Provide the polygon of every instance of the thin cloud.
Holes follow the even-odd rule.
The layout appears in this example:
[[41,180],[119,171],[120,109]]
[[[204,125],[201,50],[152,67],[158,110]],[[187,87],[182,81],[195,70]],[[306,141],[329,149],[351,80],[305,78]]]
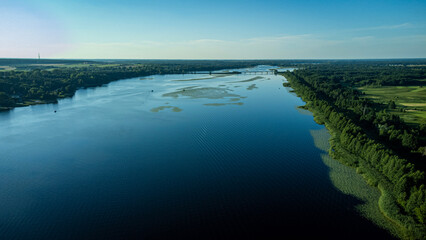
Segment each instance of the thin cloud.
[[414,26],[413,24],[409,23],[401,23],[403,24],[391,25],[386,25],[370,27],[362,28],[351,29],[347,31],[365,31],[382,30],[389,30],[400,29],[413,28]]
[[374,36],[361,36],[359,37],[355,37],[351,39],[354,41],[364,41],[376,39],[375,38]]
[[191,40],[186,43],[194,44],[198,44],[202,43],[200,44],[207,43],[226,43],[227,41],[216,39],[199,39],[195,40]]
[[288,40],[301,39],[308,38],[314,36],[311,34],[302,34],[298,35],[289,35],[275,36],[263,37],[244,39],[240,41],[251,42],[272,42]]

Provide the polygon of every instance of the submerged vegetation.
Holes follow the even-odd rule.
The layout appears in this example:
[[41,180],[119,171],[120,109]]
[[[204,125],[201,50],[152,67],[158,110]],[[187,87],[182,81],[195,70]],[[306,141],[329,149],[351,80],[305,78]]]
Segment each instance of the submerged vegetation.
[[315,146],[324,152],[321,153],[321,159],[323,160],[324,164],[328,166],[330,170],[330,179],[335,187],[344,193],[353,196],[362,201],[356,208],[361,215],[367,218],[382,228],[387,229],[393,236],[403,236],[404,232],[398,225],[391,222],[388,218],[383,215],[379,205],[379,201],[381,194],[379,189],[368,185],[361,175],[357,173],[354,169],[335,160],[327,153],[330,148],[330,142],[329,144],[330,135],[326,129],[322,129],[318,130],[311,130],[311,134],[313,138]]
[[[311,66],[283,74],[289,82],[284,85],[291,86],[295,91],[306,103],[306,108],[313,112],[315,121],[325,125],[331,134],[329,154],[334,158],[349,166],[356,168],[357,173],[361,174],[369,185],[377,187],[380,191],[378,206],[383,215],[396,227],[399,237],[409,239],[425,239],[426,203],[426,192],[424,182],[424,152],[425,142],[422,138],[425,134],[423,124],[409,125],[382,105],[363,97],[363,93],[356,88],[362,85],[372,83],[367,79],[382,79],[379,84],[388,85],[387,78],[381,78],[381,74],[387,70],[393,72],[393,67],[389,66],[359,65],[335,65]],[[406,79],[403,84],[423,84],[425,75],[423,69],[405,68],[401,77]]]
[[170,109],[174,112],[181,112],[182,110],[181,108],[172,106],[162,106],[154,108],[153,109],[152,107],[151,112],[158,112],[166,109]]

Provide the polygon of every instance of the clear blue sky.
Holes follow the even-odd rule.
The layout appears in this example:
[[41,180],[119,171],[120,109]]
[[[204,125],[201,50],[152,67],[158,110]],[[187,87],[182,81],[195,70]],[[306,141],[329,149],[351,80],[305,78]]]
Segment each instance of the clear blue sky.
[[268,0],[258,1],[244,0],[219,0],[213,1],[189,0],[9,0],[1,0],[0,9],[0,57],[36,57],[38,53],[47,58],[95,58],[172,59],[277,59],[314,58],[405,58],[426,57],[426,1],[396,0],[371,1],[357,0],[339,0],[304,1]]

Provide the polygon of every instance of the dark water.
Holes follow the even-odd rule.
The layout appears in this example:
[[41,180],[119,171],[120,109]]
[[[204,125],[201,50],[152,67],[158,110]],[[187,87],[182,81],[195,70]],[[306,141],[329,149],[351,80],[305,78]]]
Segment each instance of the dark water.
[[302,104],[301,100],[282,87],[283,77],[270,75],[262,76],[240,75],[214,77],[206,75],[168,75],[118,81],[102,87],[77,91],[75,98],[62,100],[56,105],[41,105],[17,109],[0,115],[0,239],[253,239],[296,238],[356,239],[376,237],[380,239],[390,238],[388,234],[360,216],[354,208],[359,201],[338,191],[330,182],[327,168],[320,159],[320,151],[314,145],[309,130],[323,128],[314,122],[311,116],[300,114],[295,107]]

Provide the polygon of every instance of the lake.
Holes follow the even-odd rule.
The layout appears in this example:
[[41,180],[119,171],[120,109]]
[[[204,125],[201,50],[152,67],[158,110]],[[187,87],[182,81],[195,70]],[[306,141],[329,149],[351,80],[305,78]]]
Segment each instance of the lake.
[[[58,104],[37,105],[0,113],[0,239],[232,239],[317,238],[322,236],[328,239],[360,239],[366,236],[388,239],[390,235],[360,215],[356,208],[361,202],[357,198],[344,194],[333,185],[329,175],[330,170],[319,156],[324,152],[315,147],[311,131],[325,128],[314,122],[313,117],[300,111],[296,107],[305,104],[289,89],[283,87],[284,77],[273,75],[189,74],[185,75],[158,75],[117,81],[101,87],[78,90],[73,98],[61,99]],[[269,70],[271,66],[259,66],[245,71]]]

